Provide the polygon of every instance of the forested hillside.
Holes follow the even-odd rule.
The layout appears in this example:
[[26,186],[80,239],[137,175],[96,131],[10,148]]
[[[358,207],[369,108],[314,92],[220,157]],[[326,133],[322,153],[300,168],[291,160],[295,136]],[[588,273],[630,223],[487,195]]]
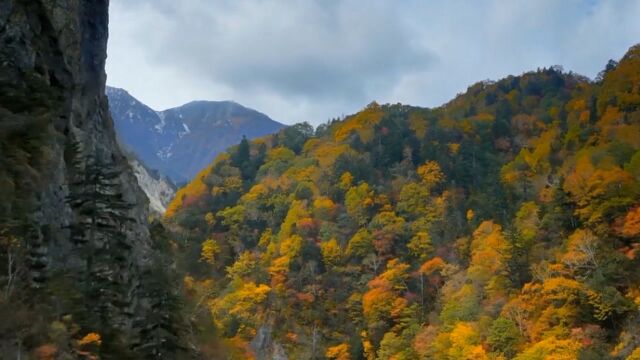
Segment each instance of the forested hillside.
[[640,359],[640,46],[632,47],[619,63],[612,61],[595,81],[554,67],[490,82],[477,83],[449,103],[434,109],[372,103],[356,114],[313,129],[304,123],[283,130],[279,134],[240,144],[220,156],[179,193],[167,210],[166,222],[173,232],[191,322],[191,342],[206,356],[306,359]]

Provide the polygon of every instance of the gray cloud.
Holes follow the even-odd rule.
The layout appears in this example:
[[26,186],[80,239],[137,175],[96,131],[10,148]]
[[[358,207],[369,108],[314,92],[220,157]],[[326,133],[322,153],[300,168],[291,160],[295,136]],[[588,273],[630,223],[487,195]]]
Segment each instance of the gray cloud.
[[316,124],[334,116],[354,112],[373,99],[382,102],[402,102],[425,106],[436,106],[448,100],[474,82],[488,78],[494,79],[544,66],[562,64],[568,69],[593,77],[610,58],[619,58],[630,45],[640,41],[640,0],[626,1],[563,0],[517,1],[496,0],[431,2],[414,0],[397,1],[331,0],[292,1],[244,0],[229,1],[195,0],[111,0],[111,29],[107,70],[110,84],[126,88],[143,101],[156,108],[166,108],[194,99],[230,99],[264,112],[278,120],[290,123],[306,120]]

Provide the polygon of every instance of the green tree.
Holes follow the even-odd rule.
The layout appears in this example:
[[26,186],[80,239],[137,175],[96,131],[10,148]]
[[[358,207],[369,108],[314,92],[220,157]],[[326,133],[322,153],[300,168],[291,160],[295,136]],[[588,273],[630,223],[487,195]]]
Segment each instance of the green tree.
[[512,358],[518,351],[518,347],[521,343],[523,339],[515,322],[505,317],[498,317],[491,326],[487,341],[493,351],[503,355],[508,358]]

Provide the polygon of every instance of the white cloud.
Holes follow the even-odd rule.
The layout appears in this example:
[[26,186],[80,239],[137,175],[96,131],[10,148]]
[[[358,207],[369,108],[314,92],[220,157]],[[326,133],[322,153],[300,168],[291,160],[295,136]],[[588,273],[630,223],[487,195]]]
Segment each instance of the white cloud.
[[415,0],[398,1],[332,0],[291,1],[245,0],[230,1],[190,0],[111,0],[110,42],[107,69],[110,84],[124,88],[152,107],[160,109],[178,105],[195,99],[232,100],[266,113],[275,119],[288,123],[307,121],[317,124],[331,117],[356,111],[372,100],[426,106],[438,106],[474,82],[488,78],[495,79],[545,66],[560,64],[570,70],[592,77],[603,67],[608,59],[621,57],[629,46],[640,40],[640,1],[548,0],[539,1],[505,0],[428,2]]

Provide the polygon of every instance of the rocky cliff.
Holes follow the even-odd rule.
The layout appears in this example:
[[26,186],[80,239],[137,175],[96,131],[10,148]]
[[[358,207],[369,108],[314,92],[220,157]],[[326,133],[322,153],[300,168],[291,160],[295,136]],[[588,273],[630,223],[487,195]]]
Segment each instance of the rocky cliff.
[[20,358],[30,351],[81,356],[95,352],[106,358],[142,357],[141,353],[159,353],[151,339],[157,326],[150,328],[144,321],[159,317],[164,305],[150,295],[152,287],[142,275],[159,266],[158,246],[151,239],[147,222],[147,201],[117,144],[105,94],[105,63],[108,32],[108,0],[0,0],[0,185],[0,234],[3,268],[8,270],[2,276],[4,295],[0,303],[0,354]]
[[149,211],[154,215],[163,215],[166,210],[166,208],[175,195],[176,191],[176,187],[168,178],[156,171],[149,169],[133,155],[129,153],[129,163],[131,166],[137,179],[139,185],[146,195],[149,201]]

